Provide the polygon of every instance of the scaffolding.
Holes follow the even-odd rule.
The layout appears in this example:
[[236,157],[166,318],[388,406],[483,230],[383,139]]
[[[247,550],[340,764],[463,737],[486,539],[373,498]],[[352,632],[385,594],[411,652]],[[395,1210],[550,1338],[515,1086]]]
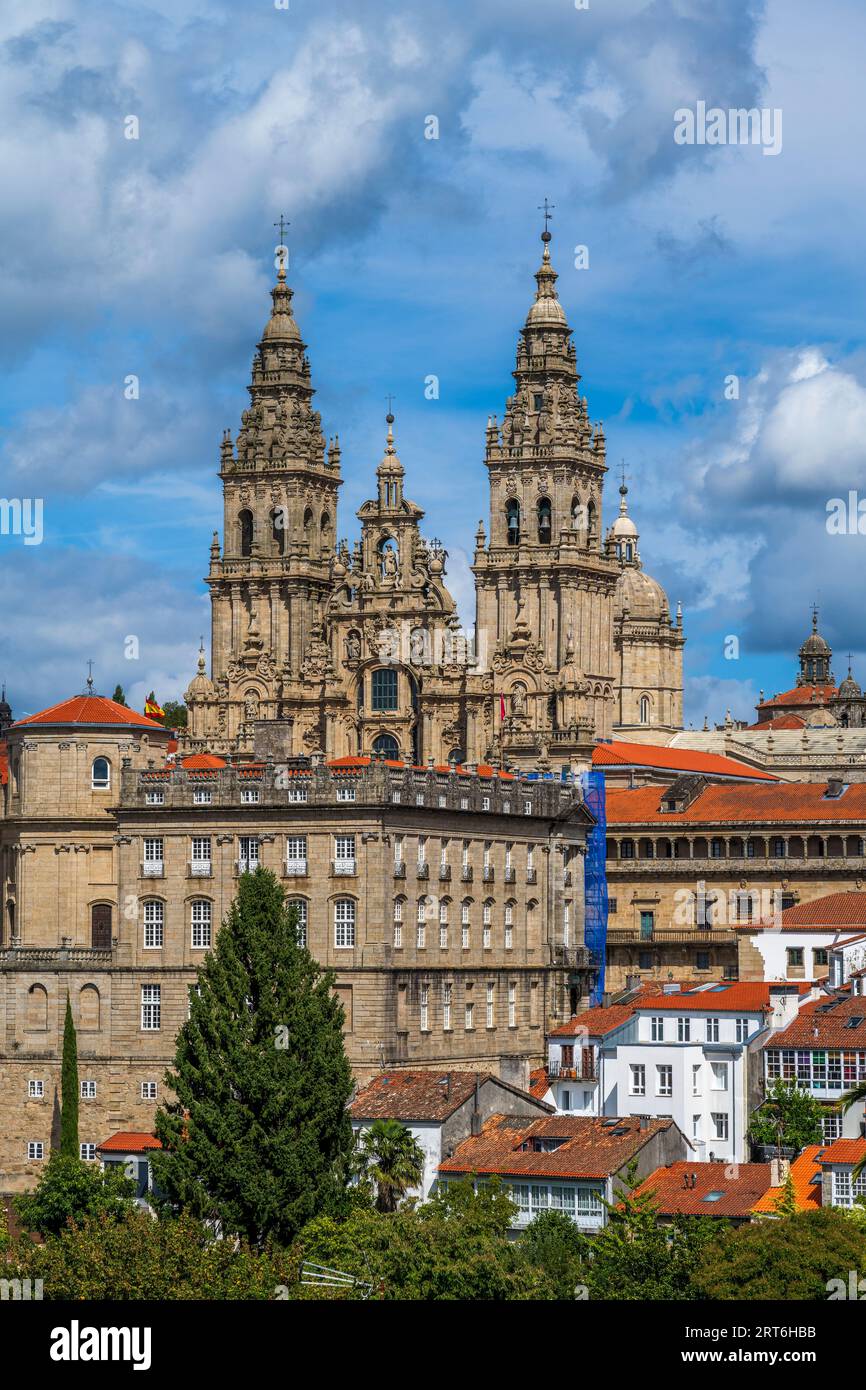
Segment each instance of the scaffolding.
[[580,784],[584,801],[595,822],[588,834],[585,861],[585,944],[590,953],[595,977],[591,995],[592,1006],[600,1004],[604,994],[608,905],[608,896],[606,872],[606,819],[604,774],[599,769],[580,773]]

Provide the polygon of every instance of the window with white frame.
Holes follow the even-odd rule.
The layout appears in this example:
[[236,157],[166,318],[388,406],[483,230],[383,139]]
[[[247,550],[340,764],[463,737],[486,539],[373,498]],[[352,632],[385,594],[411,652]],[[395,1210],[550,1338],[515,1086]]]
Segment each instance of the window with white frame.
[[110,788],[110,764],[108,759],[100,756],[94,759],[92,765],[92,771],[91,784],[93,789],[98,790],[106,790]]
[[679,1042],[686,1042],[690,1041],[691,1033],[691,1021],[689,1017],[679,1016],[677,1020],[677,1036]]
[[711,1112],[711,1121],[713,1126],[714,1136],[715,1140],[727,1141],[729,1136],[729,1118],[727,1112]]
[[440,949],[447,949],[448,945],[448,922],[449,904],[448,900],[441,900],[439,908],[439,941]]
[[417,843],[417,863],[422,866],[427,862],[426,858],[427,850],[427,836],[419,836]]
[[563,945],[567,947],[570,945],[570,932],[571,910],[571,904],[566,901],[563,905]]
[[469,810],[469,798],[465,796],[460,797],[460,810]]
[[664,1040],[664,1016],[651,1016],[651,1041],[658,1042]]
[[423,1032],[429,1031],[429,984],[423,983],[420,988],[420,1030]]
[[258,788],[253,788],[247,787],[241,789],[241,804],[257,804],[260,800],[260,792]]
[[335,947],[343,949],[355,947],[355,903],[353,899],[337,899],[334,905],[334,939]]
[[141,989],[141,1027],[143,1031],[158,1031],[161,1026],[161,985],[143,985]]
[[336,794],[336,800],[342,802],[354,802],[356,799],[356,786],[348,784],[338,786]]
[[823,1142],[826,1144],[830,1143],[841,1137],[842,1133],[842,1116],[837,1114],[823,1115],[821,1121]]
[[442,794],[438,795],[438,804],[439,808],[445,808],[447,805],[447,796]]
[[464,839],[462,846],[461,868],[466,869],[469,867],[470,859],[470,841]]
[[706,1041],[711,1043],[719,1041],[719,1018],[709,1017],[706,1020]]
[[490,949],[492,944],[491,937],[492,911],[493,903],[489,900],[483,904],[482,927],[482,945],[484,949]]
[[141,1100],[150,1102],[156,1101],[158,1094],[158,1083],[152,1080],[150,1081],[144,1081],[140,1083],[140,1096]]
[[164,903],[159,900],[146,900],[143,905],[144,929],[144,949],[157,949],[162,948],[164,941]]
[[96,1099],[96,1081],[91,1079],[80,1080],[80,1097],[83,1099]]
[[401,865],[403,861],[403,844],[404,842],[402,834],[394,837],[394,862],[395,866]]
[[208,805],[212,804],[212,791],[209,789],[195,788],[193,792],[193,805]]
[[461,947],[465,950],[470,948],[470,916],[471,904],[468,900],[461,903]]
[[692,1064],[692,1093],[694,1097],[702,1094],[701,1077],[701,1064]]
[[288,801],[291,803],[306,803],[308,799],[308,788],[306,784],[291,783],[288,789]]
[[510,813],[510,800],[506,799],[502,801],[502,809],[503,813],[508,814]]
[[163,841],[162,837],[145,837],[143,843],[143,872],[145,876],[153,876],[162,875],[164,862]]
[[416,806],[421,807],[425,806],[425,797],[423,792],[417,792],[416,795]]
[[239,836],[239,847],[238,868],[240,872],[252,872],[258,867],[260,846],[258,836]]
[[440,845],[440,867],[444,869],[448,867],[448,852],[449,840],[446,838],[441,840]]
[[495,983],[489,982],[486,988],[486,1027],[491,1030],[495,1025]]
[[482,811],[490,811],[490,796],[483,796],[481,806]]
[[419,949],[424,949],[426,945],[426,926],[427,904],[425,897],[420,897],[417,903],[416,920],[416,947]]
[[484,869],[489,869],[491,864],[491,858],[492,842],[484,842],[483,847],[483,865]]
[[659,1064],[656,1068],[656,1094],[661,1097],[668,1097],[673,1095],[673,1070],[672,1065],[666,1064]]
[[534,871],[534,846],[529,845],[526,852],[527,858],[526,866],[528,874]]
[[532,815],[532,800],[524,800],[524,815]]
[[645,1066],[642,1064],[630,1064],[629,1071],[629,1078],[630,1082],[629,1093],[636,1096],[644,1096],[646,1093]]
[[40,1079],[28,1079],[28,1099],[42,1099],[44,1096],[44,1081]]
[[289,835],[286,839],[286,872],[290,875],[306,876],[307,871],[307,835]]
[[337,874],[353,875],[355,871],[355,835],[338,835],[334,837],[334,869]]
[[27,1156],[28,1160],[42,1160],[44,1157],[44,1145],[43,1141],[28,1141],[27,1146]]
[[702,1114],[693,1114],[692,1119],[692,1139],[697,1140],[701,1139],[702,1129]]
[[507,951],[513,948],[513,914],[514,908],[512,903],[506,903],[504,910],[504,947]]
[[474,1029],[474,1002],[468,999],[465,1003],[465,1028],[468,1032]]
[[289,911],[294,911],[296,915],[296,930],[298,944],[305,949],[308,943],[307,933],[308,925],[308,904],[306,898],[295,897],[288,899],[286,905]]
[[145,793],[145,805],[163,805],[165,798],[163,790],[152,790]]
[[517,1025],[517,988],[515,983],[511,982],[508,986],[508,1024],[509,1028],[515,1028]]
[[87,1162],[91,1162],[95,1161],[97,1156],[96,1151],[96,1146],[95,1142],[81,1142],[79,1146],[80,1150],[80,1160]]
[[712,1061],[710,1065],[712,1081],[711,1084],[711,1089],[717,1091],[728,1091],[728,1062],[718,1062]]
[[398,949],[402,948],[403,942],[403,921],[404,901],[401,897],[394,900],[393,929],[393,946]]
[[212,903],[208,900],[200,899],[192,901],[191,910],[191,945],[193,949],[209,949],[211,945],[212,927]]
[[452,1027],[452,998],[453,986],[450,982],[443,983],[443,1031],[451,1031]]
[[748,1041],[749,1033],[749,1021],[748,1017],[737,1017],[735,1021],[736,1027],[736,1041],[739,1043],[744,1043]]
[[191,841],[191,871],[193,875],[210,876],[211,872],[211,836],[192,836]]

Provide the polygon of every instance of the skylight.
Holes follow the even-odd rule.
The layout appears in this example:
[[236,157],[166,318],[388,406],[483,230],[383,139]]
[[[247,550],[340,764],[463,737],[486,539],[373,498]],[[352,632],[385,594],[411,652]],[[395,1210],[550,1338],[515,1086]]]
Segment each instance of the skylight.
[[703,1201],[708,1202],[715,1202],[720,1200],[725,1195],[724,1191],[716,1190],[709,1192],[704,1196]]

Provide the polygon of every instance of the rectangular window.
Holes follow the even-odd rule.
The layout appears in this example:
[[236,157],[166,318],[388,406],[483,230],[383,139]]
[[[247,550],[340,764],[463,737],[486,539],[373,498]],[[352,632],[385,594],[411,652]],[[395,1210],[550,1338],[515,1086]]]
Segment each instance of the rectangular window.
[[308,788],[306,784],[300,784],[292,783],[288,789],[288,801],[291,803],[306,803],[308,799]]
[[513,948],[513,904],[506,904],[504,911],[504,945],[505,949],[509,950]]
[[44,1081],[40,1079],[30,1079],[28,1082],[28,1098],[44,1098]]
[[420,1028],[422,1032],[429,1031],[429,984],[422,984],[420,988]]
[[426,899],[422,898],[418,900],[416,915],[416,947],[419,949],[424,949],[426,945],[426,920],[427,908]]
[[399,835],[394,837],[394,862],[395,866],[401,865],[403,861],[403,836]]
[[788,968],[797,967],[802,967],[804,962],[804,953],[803,948],[787,948],[786,952]]
[[736,1020],[736,1041],[740,1043],[744,1043],[748,1041],[749,1031],[749,1019],[746,1017],[738,1017]]
[[252,872],[258,867],[259,859],[259,839],[255,836],[240,836],[239,841],[239,849],[238,868],[239,872]]
[[403,900],[398,898],[394,903],[394,934],[393,943],[395,948],[402,949],[403,942],[402,937],[403,909]]
[[337,787],[336,798],[337,802],[354,802],[356,799],[356,789],[354,785],[342,785]]
[[711,1119],[713,1126],[715,1139],[720,1140],[727,1141],[729,1134],[729,1123],[727,1113],[715,1112],[711,1112]]
[[198,876],[211,876],[211,838],[207,836],[194,836],[191,840],[191,856],[190,865],[192,874]]
[[571,905],[568,901],[563,904],[563,945],[567,947],[570,945],[570,929]]
[[258,788],[241,788],[241,804],[257,804],[260,799],[260,793]]
[[150,791],[146,793],[145,801],[146,805],[160,805],[164,804],[164,791]]
[[697,1096],[701,1095],[701,1064],[693,1064],[692,1069],[692,1092],[693,1096]]
[[29,1141],[27,1145],[27,1154],[28,1160],[42,1160],[44,1157],[44,1143],[41,1141]]
[[482,811],[490,811],[490,800],[489,796],[483,796],[482,799],[482,803],[481,807]]
[[651,1040],[655,1042],[664,1041],[664,1023],[665,1021],[663,1016],[651,1016]]
[[718,1091],[728,1091],[728,1064],[725,1062],[711,1062],[712,1089]]
[[141,987],[141,1027],[143,1031],[158,1031],[161,1026],[161,985],[146,985]]
[[510,983],[508,987],[508,1024],[509,1028],[515,1028],[517,1025],[517,989],[515,983]]
[[354,875],[356,863],[355,856],[355,835],[336,835],[334,839],[335,856],[334,861],[334,872],[339,875]]
[[447,838],[440,841],[440,867],[447,868],[448,864],[448,848],[449,842]]
[[151,900],[144,903],[143,909],[144,915],[144,949],[157,949],[162,948],[164,941],[164,906],[161,901]]
[[426,857],[427,851],[427,836],[419,836],[417,846],[417,863],[423,866],[427,861]]
[[486,989],[486,1027],[489,1029],[495,1027],[495,985],[492,983],[488,983]]
[[643,1096],[646,1094],[645,1067],[643,1064],[630,1064],[629,1070],[630,1074],[630,1087],[629,1094],[636,1096]]
[[690,1042],[691,1029],[690,1027],[691,1021],[689,1017],[680,1016],[677,1020],[677,1034],[679,1042]]
[[449,1031],[452,1029],[452,983],[443,983],[443,1031]]
[[532,815],[532,800],[524,800],[524,815]]
[[471,1001],[467,1001],[465,1005],[465,1029],[470,1032],[474,1027],[474,1003]]
[[398,709],[398,697],[397,674],[396,669],[389,667],[375,669],[372,674],[371,691],[371,707],[373,711],[392,711]]
[[692,1138],[696,1140],[701,1138],[702,1122],[702,1118],[701,1114],[694,1114],[692,1117]]
[[718,1018],[707,1017],[706,1022],[706,1042],[719,1042],[719,1022]]
[[80,1160],[88,1162],[92,1162],[96,1160],[96,1146],[95,1142],[80,1142]]
[[307,927],[308,907],[307,900],[302,898],[292,898],[287,900],[286,905],[288,909],[296,914],[296,929],[298,944],[303,947],[307,947]]
[[80,1082],[80,1095],[82,1099],[95,1099],[96,1095],[96,1081],[87,1079]]
[[161,876],[163,872],[164,858],[162,837],[145,837],[143,843],[143,875],[148,876]]
[[667,1097],[673,1095],[673,1085],[672,1076],[673,1070],[672,1065],[658,1065],[656,1069],[657,1075],[657,1095]]
[[469,810],[469,798],[465,796],[460,797],[460,810]]
[[351,899],[340,899],[335,903],[334,914],[334,940],[336,948],[346,949],[355,947],[355,902]]
[[286,872],[290,875],[306,876],[307,871],[307,835],[289,835],[286,840]]
[[212,915],[212,903],[208,900],[197,900],[192,903],[191,916],[191,945],[193,949],[209,949],[211,945]]
[[195,788],[193,794],[193,803],[196,805],[208,805],[212,803],[212,794],[211,790]]
[[140,1096],[141,1100],[150,1102],[156,1101],[158,1093],[158,1083],[155,1081],[143,1081],[140,1085]]

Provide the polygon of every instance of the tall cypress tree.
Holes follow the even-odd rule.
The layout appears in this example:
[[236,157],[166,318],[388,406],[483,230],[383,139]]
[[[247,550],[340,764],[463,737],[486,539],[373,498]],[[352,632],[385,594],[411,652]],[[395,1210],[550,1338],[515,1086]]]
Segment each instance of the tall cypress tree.
[[80,1158],[78,1133],[79,1089],[77,1059],[77,1041],[68,992],[64,1026],[61,1078],[61,1118],[60,1153],[67,1157]]
[[153,1157],[155,1183],[170,1205],[219,1222],[223,1232],[241,1234],[258,1245],[269,1236],[287,1244],[309,1219],[332,1208],[343,1191],[345,1164],[352,1147],[351,1125],[345,1108],[354,1085],[342,1038],[343,1009],[333,992],[334,972],[324,971],[298,942],[296,914],[286,907],[284,894],[273,874],[261,868],[241,876],[235,900],[198,975],[198,985],[191,995],[190,1016],[178,1035],[174,1069],[165,1078],[177,1101],[158,1111],[154,1128],[164,1148]]

